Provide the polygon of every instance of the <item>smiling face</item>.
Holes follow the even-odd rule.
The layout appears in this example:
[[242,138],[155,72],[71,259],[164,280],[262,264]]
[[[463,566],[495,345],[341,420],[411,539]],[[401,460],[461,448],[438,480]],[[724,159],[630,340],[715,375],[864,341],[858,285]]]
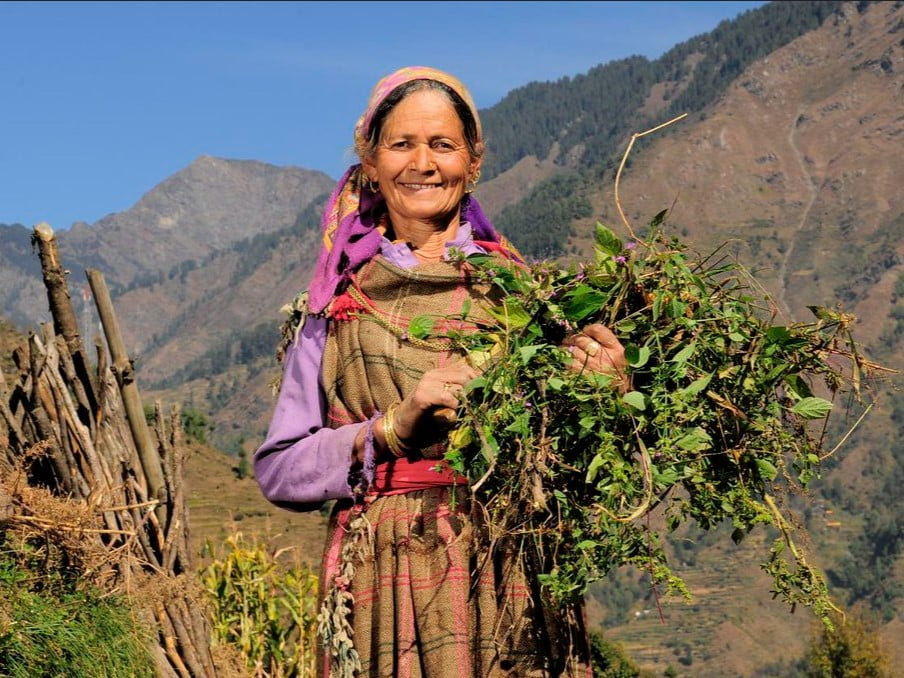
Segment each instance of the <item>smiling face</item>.
[[414,226],[429,225],[433,228],[443,230],[458,224],[460,203],[468,183],[479,168],[480,160],[472,158],[466,143],[463,125],[449,99],[439,91],[427,89],[413,92],[397,104],[386,117],[376,151],[363,159],[364,169],[372,181],[377,182],[386,202],[390,218],[397,237],[403,237]]

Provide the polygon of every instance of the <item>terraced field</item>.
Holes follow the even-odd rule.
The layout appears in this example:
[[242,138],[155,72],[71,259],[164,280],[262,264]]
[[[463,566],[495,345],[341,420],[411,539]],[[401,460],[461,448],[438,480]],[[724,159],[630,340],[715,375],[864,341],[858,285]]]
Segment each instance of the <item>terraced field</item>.
[[[778,675],[764,670],[770,664],[793,661],[803,656],[819,623],[810,610],[799,608],[793,611],[786,603],[771,597],[771,580],[759,567],[768,555],[771,536],[764,532],[751,535],[739,545],[734,545],[726,534],[708,535],[704,546],[691,558],[693,565],[675,558],[675,570],[684,580],[692,596],[690,601],[678,597],[660,598],[650,595],[630,608],[623,621],[604,627],[606,637],[620,643],[639,665],[660,676],[670,666],[682,676],[732,677]],[[843,542],[843,534],[820,527],[812,536],[820,551]],[[591,616],[591,624],[599,622]]]
[[244,538],[268,543],[272,552],[284,548],[292,548],[290,555],[318,571],[327,520],[318,513],[293,513],[274,506],[264,499],[254,479],[250,477],[238,479],[232,468],[237,460],[206,446],[192,445],[186,464],[185,476],[187,485],[192,548],[197,557],[196,565],[202,565],[210,560],[203,550],[204,543],[209,540],[216,552],[227,536],[240,531]]

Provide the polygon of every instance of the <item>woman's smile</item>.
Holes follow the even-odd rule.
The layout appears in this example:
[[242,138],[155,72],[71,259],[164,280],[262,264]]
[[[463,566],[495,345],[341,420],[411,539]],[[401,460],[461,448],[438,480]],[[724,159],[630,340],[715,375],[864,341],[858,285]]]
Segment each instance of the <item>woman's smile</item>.
[[412,190],[419,191],[440,188],[443,184],[432,184],[410,183],[402,183],[401,185],[406,188]]

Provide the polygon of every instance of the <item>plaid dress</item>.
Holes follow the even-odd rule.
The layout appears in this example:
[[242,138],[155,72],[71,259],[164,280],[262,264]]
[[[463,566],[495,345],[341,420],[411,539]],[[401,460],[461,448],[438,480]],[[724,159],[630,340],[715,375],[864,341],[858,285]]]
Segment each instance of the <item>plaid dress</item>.
[[[401,494],[368,495],[362,504],[338,506],[331,519],[323,563],[323,593],[338,581],[353,597],[350,619],[353,645],[361,664],[359,676],[418,678],[590,675],[583,610],[551,610],[544,604],[531,565],[531,554],[519,552],[514,542],[490,541],[479,502],[472,499],[467,488],[460,485],[419,489]],[[329,422],[334,427],[365,420],[409,395],[425,372],[456,358],[441,340],[417,341],[406,335],[411,318],[425,314],[436,317],[435,334],[452,328],[466,330],[470,322],[481,319],[489,288],[470,279],[466,268],[443,262],[400,270],[378,255],[361,269],[336,308],[344,308],[341,319],[334,313],[324,351],[322,378],[327,397]],[[349,528],[355,518],[366,534],[357,550],[345,548],[354,531]],[[351,581],[339,581],[344,558],[355,560]],[[326,653],[321,658],[319,676],[330,676],[336,668]],[[421,451],[426,458],[441,458],[442,445]],[[466,301],[470,309],[468,319],[460,318]]]

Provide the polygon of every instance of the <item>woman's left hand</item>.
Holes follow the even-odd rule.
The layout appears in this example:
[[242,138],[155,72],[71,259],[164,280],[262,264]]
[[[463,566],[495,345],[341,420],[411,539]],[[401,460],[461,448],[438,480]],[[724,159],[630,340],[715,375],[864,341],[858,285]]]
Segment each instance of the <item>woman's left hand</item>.
[[620,392],[624,393],[630,386],[630,380],[626,373],[627,363],[623,346],[613,332],[601,324],[593,324],[585,327],[577,334],[569,336],[564,340],[563,344],[571,354],[573,359],[569,366],[573,370],[578,372],[587,371],[613,375],[616,379]]

